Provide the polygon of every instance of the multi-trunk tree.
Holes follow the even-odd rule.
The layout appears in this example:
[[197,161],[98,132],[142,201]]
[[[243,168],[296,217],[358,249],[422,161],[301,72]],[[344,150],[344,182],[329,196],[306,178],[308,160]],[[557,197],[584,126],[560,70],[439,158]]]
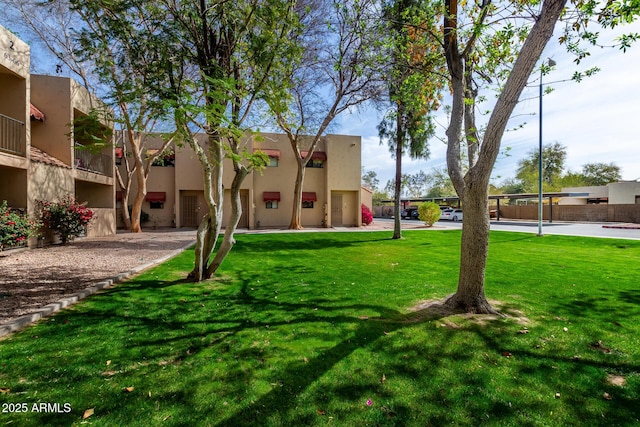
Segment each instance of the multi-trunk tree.
[[[266,165],[266,155],[248,150],[245,142],[249,136],[246,128],[255,106],[266,102],[281,103],[286,94],[288,80],[272,79],[272,75],[282,76],[282,70],[292,62],[296,62],[300,51],[295,41],[299,30],[298,12],[292,0],[241,1],[225,2],[202,0],[198,2],[161,1],[152,2],[165,23],[163,33],[157,35],[164,41],[166,55],[160,60],[164,65],[166,88],[161,83],[155,89],[164,94],[182,140],[194,150],[202,166],[204,182],[204,196],[208,210],[198,228],[194,267],[188,278],[199,281],[210,277],[218,268],[235,243],[234,234],[242,213],[240,190],[243,181],[251,171]],[[225,190],[223,184],[223,162],[230,159],[234,172],[229,194],[232,208],[221,245],[216,248],[222,225]]]
[[287,88],[287,97],[275,99],[269,102],[269,106],[278,126],[287,136],[297,162],[290,229],[301,229],[302,192],[306,168],[321,140],[330,128],[335,118],[344,112],[351,110],[380,95],[382,89],[378,66],[377,48],[380,38],[375,0],[307,0],[300,4],[299,17],[304,26],[303,30],[296,38],[304,53],[297,62],[292,62],[284,75],[274,73],[274,86],[281,85],[283,81],[291,83]]

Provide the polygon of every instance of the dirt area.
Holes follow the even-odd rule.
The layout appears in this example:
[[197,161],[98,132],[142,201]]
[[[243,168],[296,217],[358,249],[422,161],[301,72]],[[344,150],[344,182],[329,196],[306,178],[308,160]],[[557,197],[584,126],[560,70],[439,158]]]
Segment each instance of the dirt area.
[[58,245],[40,249],[0,252],[0,325],[83,290],[93,284],[152,262],[188,245],[195,241],[195,230],[181,230],[170,229],[133,234],[126,232],[119,232],[113,236],[89,239],[79,239],[64,246]]

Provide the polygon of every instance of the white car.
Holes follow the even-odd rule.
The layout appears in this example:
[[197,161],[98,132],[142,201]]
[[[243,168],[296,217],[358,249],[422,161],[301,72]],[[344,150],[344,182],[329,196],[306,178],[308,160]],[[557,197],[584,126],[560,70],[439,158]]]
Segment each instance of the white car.
[[450,208],[448,208],[441,210],[440,220],[450,220],[451,213],[452,213],[454,209]]
[[441,214],[440,219],[443,220],[462,221],[463,219],[463,213],[462,209],[458,209],[448,208],[450,209],[445,209],[441,211]]
[[454,209],[452,213],[451,214],[451,220],[454,221],[462,221],[463,219],[463,213],[462,209]]

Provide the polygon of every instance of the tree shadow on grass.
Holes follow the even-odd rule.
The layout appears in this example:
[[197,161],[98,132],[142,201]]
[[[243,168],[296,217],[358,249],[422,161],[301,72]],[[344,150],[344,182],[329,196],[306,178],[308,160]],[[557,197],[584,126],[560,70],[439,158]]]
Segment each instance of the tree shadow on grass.
[[233,251],[240,253],[251,253],[274,252],[325,249],[329,248],[336,249],[356,246],[376,242],[388,241],[391,239],[376,236],[377,233],[361,233],[361,235],[352,236],[348,239],[344,238],[336,238],[336,236],[330,233],[302,233],[294,236],[294,239],[289,235],[275,235],[269,236],[265,239],[263,234],[259,240],[253,240],[244,236],[238,237],[238,241],[234,246]]

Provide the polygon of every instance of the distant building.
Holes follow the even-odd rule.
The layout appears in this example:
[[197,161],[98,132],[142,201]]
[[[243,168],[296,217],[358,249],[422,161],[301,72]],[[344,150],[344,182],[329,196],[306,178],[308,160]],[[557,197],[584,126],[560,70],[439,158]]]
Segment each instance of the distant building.
[[610,205],[640,204],[640,181],[619,181],[621,182],[610,183],[605,186],[571,187],[562,189],[563,192],[580,193],[586,193],[589,195],[578,197],[564,197],[559,201],[559,205],[581,205],[606,203]]
[[[303,188],[301,224],[306,227],[361,226],[361,138],[357,136],[329,135],[321,139],[306,169]],[[285,134],[263,133],[256,137],[247,138],[244,143],[249,152],[260,150],[269,155],[269,165],[261,172],[253,172],[243,182],[241,196],[243,214],[238,227],[251,229],[260,228],[286,228],[290,223],[293,207],[294,186],[297,167],[294,153]],[[188,147],[173,147],[167,155],[170,161],[159,160],[152,168],[147,183],[147,194],[143,207],[150,217],[146,227],[153,226],[197,227],[207,210],[204,196],[203,172],[195,153]],[[225,160],[223,182],[225,190],[223,226],[227,223],[231,212],[230,189],[234,173],[231,160]],[[151,144],[153,150],[162,145],[161,140]],[[135,181],[129,200],[130,204],[135,190]],[[116,197],[121,201],[121,193]]]

